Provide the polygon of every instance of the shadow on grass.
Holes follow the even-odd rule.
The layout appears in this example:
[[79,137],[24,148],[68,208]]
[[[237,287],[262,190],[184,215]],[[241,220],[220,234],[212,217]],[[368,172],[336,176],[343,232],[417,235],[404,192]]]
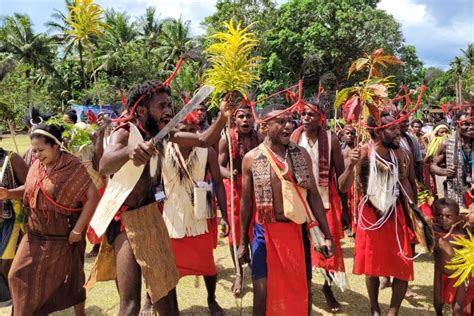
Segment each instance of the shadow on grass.
[[[190,308],[183,310],[179,311],[181,315],[191,316],[197,316],[210,315],[208,308],[206,308],[202,306],[191,306]],[[234,307],[229,309],[224,309],[225,313],[226,316],[232,316],[243,315],[248,316],[252,315],[252,307],[244,307],[240,308],[238,307]]]
[[[341,305],[341,309],[340,314],[351,315],[370,315],[370,309],[368,297],[359,293],[349,290],[342,292],[338,290],[334,290],[334,293]],[[402,315],[415,315],[420,316],[429,315],[433,315],[433,312],[420,310],[423,306],[421,302],[431,303],[430,295],[432,295],[432,291],[430,287],[426,286],[419,286],[412,289],[418,294],[417,298],[408,302],[414,307],[409,307],[401,306],[399,314]],[[312,283],[312,299],[313,307],[324,310],[325,313],[330,314],[332,313],[326,306],[326,304],[322,290],[322,286]],[[389,304],[380,304],[383,316],[387,314],[389,309]],[[383,291],[391,291],[387,289]]]

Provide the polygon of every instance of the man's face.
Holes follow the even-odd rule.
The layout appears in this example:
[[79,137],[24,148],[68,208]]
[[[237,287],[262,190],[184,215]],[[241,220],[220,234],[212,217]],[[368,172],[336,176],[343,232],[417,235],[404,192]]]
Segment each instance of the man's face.
[[182,132],[195,133],[197,132],[197,126],[193,124],[189,124],[187,123],[181,122],[176,128],[178,132]]
[[305,131],[312,131],[319,127],[320,117],[320,113],[319,113],[308,106],[306,106],[301,114],[302,126],[303,126]]
[[468,115],[462,115],[459,120],[458,123],[459,131],[462,136],[468,137],[470,138],[474,138],[474,118]]
[[235,121],[234,121],[239,132],[243,134],[248,134],[252,129],[254,125],[254,119],[252,114],[251,109],[238,109],[235,115]]
[[[390,149],[397,149],[400,147],[401,133],[400,126],[399,126],[395,124],[380,130],[376,131],[377,138],[381,141],[384,146]],[[384,117],[382,120],[382,124],[384,125],[394,121],[394,117]]]
[[421,124],[417,122],[418,123],[414,123],[412,127],[413,131],[416,135],[420,135],[421,134],[422,126]]
[[203,123],[207,118],[207,108],[202,104],[200,104],[196,109],[195,111],[197,112],[197,117],[200,123]]
[[409,124],[408,119],[403,120],[405,121],[400,122],[399,126],[400,132],[404,135],[406,135],[409,129]]
[[[285,145],[289,144],[290,140],[291,132],[293,128],[291,122],[292,118],[291,114],[287,113],[283,113],[273,118],[267,122],[267,129],[268,127],[267,135],[273,144],[278,144]],[[268,114],[271,116],[277,114],[277,110]]]
[[171,100],[170,96],[164,93],[159,93],[154,95],[152,99],[149,102],[149,107],[141,106],[140,105],[138,109],[139,117],[143,118],[146,122],[146,126],[145,127],[147,131],[154,135],[170,121],[173,116],[172,111],[172,107]]
[[356,136],[356,132],[354,128],[346,128],[343,133],[343,141],[347,144],[353,144]]

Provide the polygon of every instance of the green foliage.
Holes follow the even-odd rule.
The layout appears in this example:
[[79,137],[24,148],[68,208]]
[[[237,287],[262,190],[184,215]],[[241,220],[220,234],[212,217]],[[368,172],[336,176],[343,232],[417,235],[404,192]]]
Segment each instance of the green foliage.
[[[101,8],[94,0],[65,0],[63,7],[54,10],[48,23],[48,34],[35,32],[27,15],[17,13],[0,18],[0,102],[8,106],[8,111],[3,110],[3,116],[13,116],[17,126],[21,127],[23,112],[32,104],[50,112],[61,111],[73,104],[104,104],[120,102],[119,90],[127,91],[134,85],[148,79],[166,80],[181,56],[188,57],[172,85],[174,106],[178,109],[183,103],[180,97],[189,95],[204,81],[203,74],[209,66],[202,51],[213,43],[207,37],[191,36],[189,20],[160,17],[155,9],[147,8],[139,18],[122,12]],[[390,67],[386,70],[395,74],[394,81],[398,84],[403,81],[412,89],[424,80],[428,82],[425,104],[432,105],[449,100],[472,98],[474,90],[473,61],[474,49],[472,43],[462,51],[450,70],[446,72],[424,69],[413,46],[404,46],[399,24],[389,15],[376,7],[378,0],[292,0],[279,6],[275,0],[217,0],[215,13],[205,18],[203,24],[208,35],[224,30],[223,23],[232,19],[250,27],[259,43],[254,49],[254,55],[264,57],[259,63],[260,80],[250,88],[253,99],[259,98],[294,84],[303,75],[305,80],[305,97],[313,96],[321,82],[332,100],[336,92],[367,78],[357,73],[346,82],[346,71],[355,58],[382,46],[387,54],[396,56],[406,63],[400,71]],[[342,95],[335,101],[340,104]],[[360,59],[359,68],[364,63]]]

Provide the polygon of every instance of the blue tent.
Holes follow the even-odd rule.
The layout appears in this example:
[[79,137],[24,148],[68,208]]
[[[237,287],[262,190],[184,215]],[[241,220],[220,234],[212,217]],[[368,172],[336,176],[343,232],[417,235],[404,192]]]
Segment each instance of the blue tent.
[[[87,114],[90,109],[96,116],[100,113],[101,110],[99,105],[76,105],[72,107],[77,113],[78,118],[78,122],[86,122],[87,118]],[[120,114],[123,110],[123,106],[120,104],[115,104],[111,105],[102,105],[102,112],[104,112],[108,114],[111,118],[116,118],[120,116]]]

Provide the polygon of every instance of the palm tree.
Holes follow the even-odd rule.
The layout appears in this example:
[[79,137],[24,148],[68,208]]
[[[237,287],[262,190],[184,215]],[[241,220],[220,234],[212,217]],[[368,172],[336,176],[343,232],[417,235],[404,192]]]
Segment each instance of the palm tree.
[[461,57],[456,56],[450,64],[451,68],[449,71],[451,72],[455,81],[455,85],[456,101],[458,103],[462,103],[462,77],[464,70],[464,59]]
[[83,54],[84,49],[81,42],[78,43],[74,41],[74,38],[70,36],[69,32],[71,32],[72,28],[66,21],[67,20],[71,10],[71,7],[74,6],[74,0],[65,0],[67,12],[66,14],[56,8],[51,16],[52,20],[48,21],[45,25],[46,25],[53,41],[59,44],[63,45],[63,59],[65,60],[69,55],[73,53],[75,48],[77,48],[79,57],[80,72],[82,88],[87,88],[87,81],[85,72],[85,68]]
[[89,62],[93,70],[92,44],[98,37],[102,36],[105,25],[102,20],[103,14],[102,8],[98,5],[93,3],[93,0],[74,0],[73,5],[68,5],[69,11],[67,16],[64,20],[68,27],[66,30],[68,40],[72,46],[77,47],[79,53],[84,86],[87,87],[84,68],[83,58],[84,48],[89,54]]
[[466,59],[471,71],[474,71],[474,43],[469,43],[467,49],[465,50],[461,49],[462,53],[463,51],[464,56]]
[[[45,73],[54,73],[53,61],[55,57],[51,41],[44,33],[34,33],[30,19],[26,14],[13,13],[13,16],[6,16],[1,19],[0,34],[0,53],[4,56],[2,64],[9,65],[8,68],[12,69],[12,63],[19,65],[21,64],[26,65],[25,72],[25,76],[27,80],[31,80],[33,73],[39,70]],[[28,95],[28,103],[31,99],[31,85],[28,85],[27,91]]]
[[105,22],[108,27],[106,29],[100,41],[98,42],[100,50],[100,55],[97,59],[101,62],[100,66],[94,70],[96,72],[100,70],[117,70],[121,74],[119,67],[121,69],[120,60],[128,44],[136,39],[138,35],[137,22],[130,22],[130,16],[124,12],[117,12],[113,10],[108,10],[105,14]]
[[149,54],[151,50],[159,46],[159,36],[161,32],[162,26],[161,21],[157,19],[156,15],[156,9],[152,7],[148,7],[145,14],[139,19],[140,29],[139,33],[145,45],[145,58],[148,58]]
[[195,41],[189,36],[190,25],[190,21],[182,22],[181,17],[178,19],[169,18],[164,21],[162,27],[162,32],[160,33],[161,45],[158,49],[159,55],[164,56],[165,70],[169,70],[173,68],[179,58],[183,55],[187,55],[196,45]]

